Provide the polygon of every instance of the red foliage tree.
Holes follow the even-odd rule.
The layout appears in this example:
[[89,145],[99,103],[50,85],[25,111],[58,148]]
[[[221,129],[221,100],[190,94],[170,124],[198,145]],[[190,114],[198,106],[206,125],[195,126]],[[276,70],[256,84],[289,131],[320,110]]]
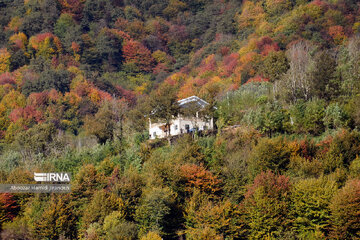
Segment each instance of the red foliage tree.
[[6,72],[0,75],[0,85],[10,84],[12,85],[16,85],[16,81],[14,77],[8,72]]
[[99,91],[99,95],[102,101],[110,101],[112,98],[112,96],[108,93],[104,91],[100,90]]
[[221,47],[219,51],[219,53],[223,56],[227,56],[229,54],[230,50],[230,48],[225,46],[223,47]]
[[19,207],[16,202],[13,195],[8,193],[4,193],[0,194],[0,226],[1,228],[1,224],[6,221],[13,220],[17,214]]
[[165,63],[159,63],[155,66],[157,67],[154,67],[153,72],[154,74],[158,74],[162,72],[168,72],[168,68]]
[[33,106],[37,108],[46,106],[46,105],[48,102],[48,92],[46,91],[38,93],[31,93],[29,96],[27,100],[29,105]]
[[85,84],[80,84],[76,85],[73,91],[73,92],[77,94],[78,96],[83,97],[88,95],[90,91],[89,88],[89,86]]
[[212,72],[216,70],[217,65],[215,57],[215,55],[213,54],[205,58],[201,63],[199,67],[199,72],[202,73],[209,72],[207,71]]
[[313,141],[311,141],[306,138],[299,142],[299,154],[303,157],[309,160],[311,160],[315,155],[317,150],[315,145]]
[[253,82],[267,82],[270,80],[268,79],[263,77],[258,75],[259,76],[254,77],[249,79],[245,84]]
[[289,178],[285,176],[281,175],[276,175],[272,172],[269,170],[270,171],[260,173],[260,174],[255,177],[254,182],[248,189],[247,193],[245,194],[245,198],[247,199],[251,199],[256,191],[260,188],[262,188],[262,193],[268,197],[275,198],[280,198],[289,191],[290,185]]
[[130,35],[126,33],[123,31],[117,29],[113,29],[105,28],[103,29],[110,38],[117,38],[122,39],[126,41],[130,41],[131,39]]
[[223,60],[223,65],[224,75],[225,77],[229,77],[233,72],[238,63],[239,54],[237,53],[233,53],[229,55],[224,57]]
[[55,69],[56,68],[61,64],[67,67],[74,66],[78,67],[79,65],[79,64],[76,59],[72,56],[68,54],[64,54],[57,56],[53,56],[52,61],[52,65]]
[[24,108],[17,108],[12,111],[9,116],[9,118],[12,122],[16,123],[19,119],[23,119],[28,123],[34,122],[39,123],[43,121],[43,114],[41,111],[37,110],[32,106],[27,106]]
[[151,52],[145,47],[137,41],[130,40],[125,42],[123,46],[123,53],[126,63],[133,63],[141,70],[147,72],[151,72],[153,67],[154,67],[155,61],[153,57],[151,56]]
[[50,101],[54,103],[58,101],[61,95],[61,94],[54,89],[51,89],[48,94],[49,101]]
[[344,30],[342,26],[331,26],[329,29],[329,34],[332,38],[336,45],[337,44],[341,44],[346,38],[346,34],[345,36]]
[[257,47],[260,51],[262,55],[266,56],[269,52],[274,51],[279,51],[280,49],[276,42],[275,44],[273,41],[270,37],[265,36],[265,37],[262,38],[256,43]]
[[136,96],[134,92],[130,90],[127,90],[123,88],[120,86],[116,86],[116,88],[119,92],[120,93],[120,97],[123,98],[131,105],[135,104],[136,98]]
[[116,28],[122,31],[126,30],[126,27],[129,22],[127,22],[129,21],[121,17],[119,17],[116,21],[114,25]]

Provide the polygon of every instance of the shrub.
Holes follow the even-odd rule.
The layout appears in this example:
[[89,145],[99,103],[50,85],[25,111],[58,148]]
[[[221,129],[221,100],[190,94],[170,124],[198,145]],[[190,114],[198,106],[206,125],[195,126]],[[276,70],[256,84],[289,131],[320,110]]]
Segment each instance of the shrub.
[[330,172],[334,171],[337,167],[343,167],[348,168],[350,164],[360,153],[360,133],[356,131],[350,132],[346,130],[342,130],[335,137],[330,144],[329,149],[326,153],[324,157],[325,171]]
[[267,103],[254,110],[250,110],[244,117],[245,122],[246,122],[261,132],[266,134],[270,137],[275,133],[283,133],[288,131],[290,127],[290,116],[287,110],[284,109],[280,104],[276,103]]
[[254,147],[251,154],[249,158],[249,167],[250,173],[253,177],[260,172],[270,170],[278,173],[286,171],[287,167],[290,162],[290,158],[293,152],[293,151],[290,147],[289,143],[282,137],[272,138],[274,139],[264,138],[260,139],[258,144]]
[[325,111],[325,115],[323,121],[324,121],[324,125],[329,129],[343,128],[348,126],[349,122],[349,118],[344,110],[340,107],[338,103],[333,103],[328,106]]
[[139,235],[144,236],[147,232],[151,231],[163,234],[167,224],[169,224],[169,219],[168,219],[171,209],[171,207],[174,202],[174,194],[169,188],[153,187],[144,191],[140,203],[137,207],[135,217],[138,223],[139,229]]
[[323,120],[325,115],[324,111],[325,107],[325,102],[322,100],[316,100],[316,99],[311,101],[306,104],[306,108],[304,114],[304,123],[303,121],[304,128],[307,132],[316,135],[318,135],[324,131],[324,127]]
[[151,232],[149,232],[145,235],[142,237],[141,236],[141,240],[162,240],[161,236],[158,233],[150,231]]
[[103,231],[105,234],[105,239],[118,240],[122,240],[124,239],[129,240],[135,240],[137,235],[137,229],[135,223],[129,222],[124,219],[124,213],[120,211],[114,211],[104,218]]
[[[185,208],[185,225],[186,229],[184,231],[186,238],[194,240],[199,239],[220,239],[235,238],[235,239],[247,237],[248,229],[245,218],[245,209],[243,205],[234,204],[227,200],[221,201],[219,202],[211,201],[207,195],[201,194],[198,190],[194,190],[193,195],[187,200]],[[211,235],[214,238],[210,238]]]
[[119,198],[114,194],[105,192],[104,190],[98,190],[94,195],[90,203],[86,207],[87,210],[85,211],[82,220],[86,230],[90,224],[95,223],[103,224],[106,217],[107,216],[114,211],[119,211],[118,215],[119,214],[124,215],[123,210],[123,202],[121,198]]
[[351,180],[340,190],[337,193],[332,200],[330,207],[332,213],[331,217],[332,227],[331,236],[336,239],[356,239],[360,238],[360,180],[356,179],[355,180]]
[[281,175],[276,175],[270,171],[259,173],[252,185],[250,185],[246,194],[245,195],[244,203],[248,219],[247,219],[250,229],[250,239],[257,239],[269,237],[276,238],[280,236],[283,231],[287,228],[288,224],[289,198],[290,183],[288,177]]
[[324,170],[323,163],[322,161],[316,158],[312,159],[308,159],[297,155],[290,158],[290,162],[288,168],[289,168],[288,173],[291,177],[298,177],[304,179],[304,178],[313,177],[318,177],[322,174]]
[[360,176],[360,158],[358,155],[351,163],[349,167],[349,173],[350,177],[355,178],[359,178]]
[[291,200],[292,204],[291,211],[291,215],[294,219],[293,228],[299,235],[303,235],[309,232],[316,232],[320,235],[328,233],[330,222],[330,211],[329,206],[331,199],[338,189],[335,181],[322,177],[318,179],[312,178],[300,181],[293,186],[291,193]]

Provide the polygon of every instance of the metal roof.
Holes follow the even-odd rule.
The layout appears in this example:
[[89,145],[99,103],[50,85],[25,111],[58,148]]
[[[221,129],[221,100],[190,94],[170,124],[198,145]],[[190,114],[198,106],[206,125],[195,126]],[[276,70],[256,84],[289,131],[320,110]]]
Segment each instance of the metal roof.
[[195,102],[201,106],[203,108],[207,105],[209,105],[209,103],[208,103],[202,99],[196,96],[192,96],[184,99],[179,100],[178,102],[180,107],[189,103]]
[[[195,102],[196,104],[200,105],[201,108],[203,108],[207,105],[209,105],[209,103],[200,98],[196,96],[192,96],[187,98],[179,100],[178,101],[180,107],[185,107],[185,105],[191,103]],[[153,110],[152,109],[151,114],[153,114],[157,111],[155,110]],[[215,106],[214,109],[217,109]]]

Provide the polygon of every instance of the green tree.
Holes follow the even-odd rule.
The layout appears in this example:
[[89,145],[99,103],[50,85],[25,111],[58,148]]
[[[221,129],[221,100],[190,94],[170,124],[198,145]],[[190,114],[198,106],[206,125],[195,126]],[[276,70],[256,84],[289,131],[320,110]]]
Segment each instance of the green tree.
[[260,107],[254,110],[250,110],[244,117],[245,121],[252,125],[261,132],[267,134],[270,138],[275,133],[283,133],[290,129],[290,118],[289,114],[286,109],[283,108],[279,103],[275,102],[276,103],[268,103],[260,105]]
[[335,59],[331,56],[329,52],[325,51],[320,51],[314,58],[314,63],[311,70],[312,86],[313,95],[321,99],[329,100],[332,99],[338,95],[340,85],[337,78],[336,73],[336,69],[337,65]]
[[178,116],[180,109],[177,98],[176,93],[176,88],[168,83],[164,83],[156,90],[151,93],[149,101],[150,111],[150,116],[153,120],[157,120],[165,122],[165,127],[168,135],[170,135],[170,131],[171,121]]
[[264,77],[269,78],[270,82],[274,82],[280,79],[283,74],[286,73],[289,68],[289,64],[285,54],[283,51],[271,51],[266,57],[261,67],[261,69],[264,75]]
[[270,170],[279,173],[286,171],[287,167],[290,162],[290,158],[293,152],[287,141],[283,137],[279,136],[280,137],[270,139],[268,138],[264,138],[260,139],[257,145],[252,149],[251,154],[248,161],[248,166],[250,173],[253,177],[258,174],[262,171]]
[[72,27],[75,27],[76,24],[74,20],[70,14],[66,13],[62,14],[61,14],[56,23],[54,27],[54,34],[60,38],[61,39],[65,36],[66,32]]
[[94,166],[92,165],[83,165],[78,171],[75,177],[74,184],[73,182],[72,189],[72,193],[71,193],[74,200],[76,200],[77,204],[81,205],[86,203],[89,202],[94,193],[105,186],[105,182],[104,175],[98,173]]
[[304,120],[303,124],[306,131],[312,134],[317,135],[321,134],[324,130],[324,125],[323,121],[325,113],[325,102],[322,100],[315,99],[306,103],[306,108],[304,114]]
[[267,0],[265,1],[266,11],[267,13],[273,16],[277,16],[282,14],[287,11],[291,9],[292,3],[292,1],[288,0],[272,1],[274,0]]
[[162,234],[167,231],[168,218],[171,211],[171,208],[174,203],[175,197],[174,193],[168,188],[153,187],[150,189],[145,189],[139,204],[136,210],[135,218],[138,223],[139,229],[139,236],[142,236],[146,233],[150,231],[156,232]]
[[323,161],[325,166],[325,170],[328,174],[333,171],[337,168],[348,168],[352,161],[356,159],[359,154],[360,156],[360,133],[357,131],[353,131],[351,132],[347,130],[342,130],[337,133],[336,137],[333,138],[328,148],[328,151],[324,154]]
[[329,206],[331,200],[337,190],[337,186],[336,182],[325,177],[321,177],[318,179],[311,178],[300,181],[294,185],[291,191],[291,199],[292,205],[290,213],[293,219],[294,217],[293,228],[297,232],[299,237],[304,237],[311,232],[319,236],[323,235],[323,238],[327,232],[328,234],[330,223],[330,216],[331,214]]
[[353,96],[359,93],[360,87],[359,83],[360,69],[360,63],[359,65],[360,57],[360,37],[357,35],[349,39],[349,40],[343,51],[340,52],[338,70],[342,81],[341,84],[341,89],[342,95],[347,96]]
[[142,236],[140,240],[162,240],[161,236],[158,233],[151,231],[149,232],[145,235],[143,237]]
[[290,185],[289,180],[287,177],[280,175],[276,175],[270,171],[260,173],[255,179],[253,184],[249,188],[245,196],[244,202],[247,215],[247,221],[250,228],[249,235],[249,239],[279,238],[289,225],[288,216],[289,206],[290,200],[289,202],[290,193],[289,195]]
[[[108,215],[114,211],[121,211],[118,213],[124,216],[123,207],[123,200],[112,193],[108,193],[104,190],[100,190],[95,192],[92,199],[85,209],[88,209],[84,212],[82,220],[82,229],[87,229],[91,224],[98,223],[101,225],[104,224],[104,220]],[[105,227],[110,229],[109,223],[108,221]]]
[[80,39],[81,34],[79,25],[77,25],[75,21],[71,15],[67,13],[64,13],[60,15],[60,16],[57,20],[54,26],[54,34],[60,38],[62,43],[64,46],[66,51],[70,53],[72,52],[71,49],[72,42],[80,42],[81,38]]
[[71,77],[69,72],[65,70],[60,70],[46,69],[40,74],[39,78],[32,81],[31,80],[24,82],[23,86],[22,87],[22,93],[26,95],[27,96],[31,94],[29,93],[36,92],[41,92],[45,90],[47,90],[54,89],[63,93],[67,92],[71,89],[70,88]]
[[34,219],[34,226],[33,233],[40,239],[57,239],[61,236],[66,237],[72,239],[76,236],[77,231],[76,226],[76,219],[74,213],[73,215],[72,206],[68,195],[59,197],[53,196],[50,199],[46,204],[42,213],[38,218]]
[[53,124],[40,124],[34,126],[34,127],[22,132],[18,133],[15,138],[14,145],[17,151],[21,153],[23,160],[33,160],[36,154],[51,154],[52,144],[56,130]]
[[88,134],[95,135],[99,142],[99,143],[104,144],[108,140],[113,140],[115,136],[121,139],[122,137],[122,121],[123,123],[125,105],[123,105],[115,101],[105,101],[93,118],[89,116],[85,119],[85,128]]
[[329,129],[334,129],[347,127],[349,125],[350,121],[349,117],[342,107],[337,103],[332,103],[326,108],[325,113],[324,120],[324,125]]
[[137,230],[136,225],[135,223],[126,221],[125,218],[124,213],[120,211],[114,211],[104,218],[103,231],[105,234],[105,239],[110,240],[135,240],[137,236]]

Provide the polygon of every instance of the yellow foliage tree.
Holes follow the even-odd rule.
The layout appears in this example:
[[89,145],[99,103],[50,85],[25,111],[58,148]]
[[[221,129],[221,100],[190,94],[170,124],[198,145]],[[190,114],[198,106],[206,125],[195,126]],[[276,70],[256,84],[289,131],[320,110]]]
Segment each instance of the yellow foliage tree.
[[162,240],[161,236],[157,233],[155,232],[149,231],[151,232],[149,232],[144,236],[140,239],[142,240]]
[[51,33],[43,33],[31,37],[29,40],[29,48],[31,52],[37,56],[42,56],[48,58],[49,58],[55,55],[55,54],[59,54],[62,50],[62,46],[60,41],[58,37],[57,37]]
[[19,33],[13,34],[9,39],[10,42],[19,48],[24,49],[25,49],[25,48],[27,44],[27,40],[28,40],[26,35],[24,33],[20,32]]
[[17,32],[22,23],[22,21],[23,19],[17,16],[16,16],[14,17],[13,17],[5,28],[5,30]]
[[11,56],[9,52],[8,52],[6,48],[2,48],[1,50],[0,48],[0,73],[8,72],[9,71],[10,63],[10,58]]
[[265,15],[264,10],[262,6],[262,2],[260,1],[256,3],[255,3],[251,1],[245,1],[243,4],[242,10],[241,14],[237,16],[237,21],[239,30],[241,30],[250,27],[255,27],[265,20]]

